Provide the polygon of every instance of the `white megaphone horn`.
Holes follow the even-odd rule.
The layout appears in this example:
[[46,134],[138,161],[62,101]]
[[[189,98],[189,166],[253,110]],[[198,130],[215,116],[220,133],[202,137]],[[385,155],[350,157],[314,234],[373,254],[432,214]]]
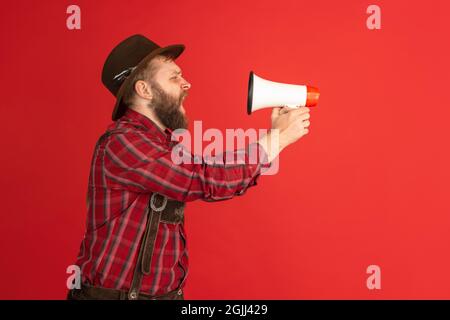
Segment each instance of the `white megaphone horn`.
[[252,70],[250,73],[248,85],[247,114],[251,114],[253,111],[265,108],[280,106],[286,106],[292,108],[296,108],[304,106],[312,107],[317,105],[320,93],[318,89],[314,87],[305,85],[299,85],[280,83],[267,80],[257,76]]

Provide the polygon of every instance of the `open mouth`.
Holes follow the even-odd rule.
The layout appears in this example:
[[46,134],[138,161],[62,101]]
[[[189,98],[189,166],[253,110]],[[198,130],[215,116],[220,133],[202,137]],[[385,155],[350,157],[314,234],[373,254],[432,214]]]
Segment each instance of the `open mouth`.
[[180,99],[179,104],[181,107],[183,103],[187,95],[186,95],[184,97],[183,95]]

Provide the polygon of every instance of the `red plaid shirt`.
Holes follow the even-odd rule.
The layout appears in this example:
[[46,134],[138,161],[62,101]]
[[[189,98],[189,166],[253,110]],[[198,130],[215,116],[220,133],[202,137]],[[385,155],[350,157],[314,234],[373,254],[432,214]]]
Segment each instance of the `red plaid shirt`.
[[[124,116],[107,128],[107,135],[102,136],[97,143],[92,160],[88,188],[88,206],[86,231],[80,249],[76,264],[81,268],[83,282],[95,286],[126,290],[130,288],[141,241],[146,225],[146,210],[151,194],[156,192],[176,200],[185,202],[200,199],[207,201],[225,200],[244,193],[251,186],[256,185],[262,167],[267,167],[265,153],[258,143],[252,143],[244,150],[235,150],[236,155],[244,154],[246,164],[207,164],[205,160],[200,164],[175,164],[171,159],[171,150],[177,142],[171,140],[171,132],[168,128],[163,132],[152,120],[130,109]],[[188,255],[184,225],[160,223],[154,249],[150,274],[143,277],[141,291],[153,295],[160,295],[183,287],[188,273]],[[259,159],[253,165],[248,159],[249,154],[254,151],[261,152]]]

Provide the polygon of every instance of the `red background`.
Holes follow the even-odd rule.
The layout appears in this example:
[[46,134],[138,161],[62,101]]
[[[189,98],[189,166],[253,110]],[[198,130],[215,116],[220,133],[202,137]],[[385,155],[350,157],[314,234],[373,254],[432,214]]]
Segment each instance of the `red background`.
[[[161,45],[183,43],[188,47],[178,62],[192,87],[185,105],[190,121],[203,120],[203,128],[266,128],[269,124],[269,109],[246,115],[246,88],[250,69],[265,78],[281,82],[317,85],[322,93],[319,106],[311,112],[310,134],[283,152],[278,175],[261,177],[259,185],[249,190],[245,196],[218,203],[193,202],[187,205],[186,222],[191,267],[185,293],[187,299],[330,299],[450,298],[449,120],[449,1],[238,1],[20,1],[2,2],[0,9],[2,113],[0,298],[63,299],[66,293],[66,268],[75,261],[85,224],[85,197],[91,156],[96,140],[110,122],[113,98],[100,82],[101,68],[108,53],[119,41],[135,33],[142,33]],[[366,267],[372,264],[381,266],[381,290],[368,290],[366,286]],[[81,30],[66,29],[66,7],[75,3],[81,7]],[[371,3],[381,6],[382,30],[368,30],[366,9]]]

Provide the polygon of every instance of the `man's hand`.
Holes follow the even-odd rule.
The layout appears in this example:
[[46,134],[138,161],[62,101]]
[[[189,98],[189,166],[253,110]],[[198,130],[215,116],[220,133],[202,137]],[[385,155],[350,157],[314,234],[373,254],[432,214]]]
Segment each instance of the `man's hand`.
[[[268,134],[260,138],[259,142],[266,151],[270,162],[287,146],[295,142],[309,132],[310,120],[309,122],[310,115],[309,113],[310,109],[306,107],[300,107],[296,109],[292,109],[285,107],[277,107],[272,110],[271,118],[272,130]],[[272,139],[272,135],[278,135],[277,139],[273,140],[278,144],[273,146],[271,144]]]
[[306,107],[301,107],[296,109],[292,109],[285,107],[276,107],[278,108],[273,108],[271,117],[272,123],[272,129],[278,129],[280,136],[280,145],[281,149],[292,143],[293,143],[309,132],[310,121],[308,120],[310,117],[310,109]]

